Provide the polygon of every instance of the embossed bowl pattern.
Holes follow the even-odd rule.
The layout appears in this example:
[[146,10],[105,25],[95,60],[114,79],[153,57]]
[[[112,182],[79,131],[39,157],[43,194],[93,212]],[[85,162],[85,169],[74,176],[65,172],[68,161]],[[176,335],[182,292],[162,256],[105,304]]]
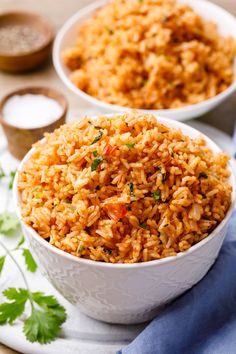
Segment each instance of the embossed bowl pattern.
[[[228,223],[233,210],[235,199],[235,179],[232,172],[229,182],[233,185],[232,204],[225,218],[208,237],[192,247],[188,251],[181,253],[174,257],[170,257],[159,260],[133,264],[109,264],[75,257],[51,245],[43,239],[30,227],[21,221],[24,233],[27,238],[31,250],[37,261],[41,271],[55,288],[67,299],[76,306],[84,313],[96,319],[111,323],[130,324],[143,322],[152,319],[163,306],[180,295],[203,278],[216,259],[226,234]],[[202,133],[182,123],[158,117],[159,121],[169,126],[182,129],[183,133],[195,137]],[[21,218],[19,202],[20,198],[17,187],[17,175],[14,185],[14,197],[18,216]],[[221,150],[215,143],[205,136],[208,146],[216,152]],[[19,168],[20,171],[31,154],[32,149],[23,160]]]

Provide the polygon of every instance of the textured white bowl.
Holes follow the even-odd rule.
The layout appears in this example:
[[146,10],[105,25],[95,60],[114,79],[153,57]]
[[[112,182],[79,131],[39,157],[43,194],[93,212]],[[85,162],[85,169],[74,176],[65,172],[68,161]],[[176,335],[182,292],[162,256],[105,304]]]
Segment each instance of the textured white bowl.
[[[73,256],[51,245],[41,237],[21,220],[23,231],[27,238],[32,252],[35,257],[42,272],[56,289],[67,299],[78,307],[84,313],[96,319],[107,322],[127,324],[143,322],[154,317],[162,306],[178,296],[198,282],[207,272],[216,259],[225,236],[230,217],[232,213],[235,200],[235,180],[233,172],[229,182],[233,185],[232,204],[225,218],[209,236],[185,252],[181,253],[174,257],[170,257],[159,260],[133,264],[111,264],[84,259]],[[182,123],[158,117],[158,121],[171,127],[180,128],[184,134],[194,137],[199,136],[200,132]],[[20,197],[17,187],[18,179],[17,174],[14,184],[14,199],[18,217],[22,219],[19,205]],[[221,151],[217,145],[205,136],[208,146],[215,152]],[[19,171],[21,171],[24,164],[33,152],[32,148],[20,164]]]
[[[74,45],[75,42],[78,35],[78,28],[86,19],[90,18],[95,11],[107,3],[107,0],[99,0],[79,11],[69,19],[65,23],[58,33],[54,42],[53,53],[53,60],[54,66],[59,76],[66,86],[77,95],[89,103],[102,109],[108,112],[123,112],[129,110],[129,108],[107,103],[89,95],[75,86],[70,80],[69,77],[70,72],[63,62],[61,54],[64,50]],[[199,116],[211,110],[220,104],[236,90],[236,59],[235,61],[235,81],[225,91],[212,98],[197,104],[188,106],[183,108],[173,109],[151,110],[140,110],[147,113],[151,113],[177,120],[182,121]],[[181,0],[181,2],[189,5],[205,19],[214,21],[218,25],[220,33],[223,35],[231,35],[236,38],[236,19],[228,12],[216,5],[205,0]]]

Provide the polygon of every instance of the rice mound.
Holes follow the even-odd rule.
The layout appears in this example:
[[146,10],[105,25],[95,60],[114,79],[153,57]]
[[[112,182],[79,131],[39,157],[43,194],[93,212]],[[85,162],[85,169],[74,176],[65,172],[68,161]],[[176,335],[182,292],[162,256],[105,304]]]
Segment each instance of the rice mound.
[[115,263],[129,263],[149,261],[171,256],[186,250],[206,237],[223,219],[231,203],[232,188],[228,181],[230,173],[227,167],[229,157],[223,153],[214,154],[207,146],[202,136],[192,139],[176,129],[170,128],[162,124],[153,116],[135,112],[111,116],[100,116],[95,120],[87,118],[72,124],[64,125],[50,134],[46,134],[45,140],[36,144],[33,153],[25,163],[19,175],[18,186],[21,198],[21,211],[23,220],[53,245],[76,256],[93,260]]
[[202,18],[190,7],[175,0],[113,0],[100,9],[89,19],[84,22],[78,29],[78,37],[74,46],[63,51],[62,55],[65,65],[69,68],[71,81],[84,92],[104,102],[132,108],[155,109],[177,108],[198,103],[213,97],[227,89],[233,81],[234,75],[233,64],[236,51],[236,42],[234,38],[221,36],[218,31],[217,25]]

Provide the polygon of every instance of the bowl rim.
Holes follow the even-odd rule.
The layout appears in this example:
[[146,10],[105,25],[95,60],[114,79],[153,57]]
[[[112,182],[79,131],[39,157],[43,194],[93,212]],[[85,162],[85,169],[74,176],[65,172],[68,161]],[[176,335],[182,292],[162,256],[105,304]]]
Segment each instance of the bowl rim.
[[[6,126],[11,128],[18,129],[24,131],[33,131],[48,127],[50,126],[61,119],[62,117],[66,116],[68,109],[68,102],[65,96],[59,91],[51,87],[45,86],[35,86],[31,85],[33,86],[24,86],[9,92],[1,98],[0,103],[0,124],[2,124],[2,126]],[[48,124],[34,128],[24,128],[17,126],[14,125],[5,120],[3,116],[3,109],[8,100],[12,97],[18,95],[22,96],[28,94],[43,95],[49,98],[51,98],[49,94],[47,93],[51,92],[54,93],[56,97],[51,99],[53,99],[59,104],[62,109],[62,112],[58,118],[57,118],[52,122]],[[58,98],[60,98],[63,102],[59,102]]]
[[[20,194],[17,187],[19,173],[23,168],[24,164],[32,154],[35,148],[33,147],[25,156],[18,167],[13,186],[13,197],[16,213],[27,233],[43,246],[55,255],[62,256],[62,258],[76,262],[79,264],[95,267],[118,269],[128,269],[143,268],[155,266],[161,266],[175,261],[181,258],[186,257],[205,245],[211,241],[215,237],[217,237],[222,230],[227,224],[233,212],[236,202],[236,174],[234,171],[232,162],[229,160],[229,169],[231,173],[230,179],[232,180],[232,187],[231,204],[224,218],[216,228],[205,238],[191,247],[186,251],[177,253],[177,255],[150,261],[134,263],[109,263],[82,258],[75,256],[60,249],[52,245],[40,236],[33,228],[29,226],[22,220],[19,201],[20,197]],[[207,143],[215,153],[222,152],[221,148],[207,136],[196,129],[191,127],[184,123],[159,116],[154,116],[158,121],[172,128],[184,130],[184,134],[187,135],[186,130],[193,133],[194,136],[199,135],[203,136]],[[109,116],[120,115],[123,113],[117,113],[115,114],[101,114],[104,116],[111,117]],[[99,115],[90,117],[94,119]]]
[[26,18],[37,19],[42,23],[43,27],[47,30],[47,34],[42,44],[39,46],[35,48],[28,51],[24,51],[17,53],[0,52],[0,58],[5,59],[14,59],[27,57],[31,55],[36,54],[47,47],[47,46],[51,45],[53,41],[55,36],[55,32],[52,24],[49,19],[45,16],[34,12],[28,11],[13,10],[11,11],[5,11],[0,13],[0,20],[6,16],[12,16],[19,15]]
[[[74,85],[64,71],[61,56],[61,52],[60,48],[62,40],[71,26],[76,24],[82,16],[93,13],[108,2],[106,0],[99,0],[81,9],[69,18],[59,30],[54,41],[52,53],[53,65],[59,77],[68,88],[77,95],[86,101],[98,107],[115,111],[123,112],[128,111],[132,111],[134,108],[108,103],[88,94]],[[234,81],[222,92],[213,97],[198,103],[177,108],[159,109],[138,109],[140,112],[160,115],[168,113],[172,115],[181,113],[186,114],[192,111],[203,109],[216,102],[225,100],[229,96],[236,90],[236,57],[235,55],[234,66]],[[226,18],[226,16],[235,22],[236,27],[236,18],[223,8],[207,0],[202,0],[208,8],[209,10],[213,8],[217,11],[222,13]],[[180,120],[186,120],[190,118],[186,117]],[[177,119],[175,118],[170,118],[171,119]]]

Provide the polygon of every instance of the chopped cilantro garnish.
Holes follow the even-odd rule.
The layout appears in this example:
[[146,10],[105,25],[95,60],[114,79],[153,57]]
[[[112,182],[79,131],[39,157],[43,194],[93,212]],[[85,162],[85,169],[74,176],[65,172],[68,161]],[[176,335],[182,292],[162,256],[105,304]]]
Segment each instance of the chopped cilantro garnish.
[[97,157],[98,154],[97,151],[93,151],[92,153],[94,157]]
[[148,228],[147,224],[145,223],[141,223],[140,226],[141,228],[146,229]]
[[83,249],[85,249],[83,245],[81,245],[78,250],[80,254],[81,253],[85,250]]
[[152,195],[155,201],[157,201],[161,199],[161,194],[159,190],[157,190],[153,192]]
[[130,193],[131,197],[135,197],[134,190],[134,185],[131,181],[129,184]]
[[103,161],[103,157],[101,156],[97,157],[93,160],[91,167],[91,171],[96,171],[98,166],[99,166],[99,164]]
[[127,149],[131,149],[134,148],[135,144],[136,143],[129,143],[125,145],[129,148]]
[[97,142],[101,139],[103,135],[103,131],[101,130],[99,130],[99,133],[92,142],[91,145],[95,144]]

